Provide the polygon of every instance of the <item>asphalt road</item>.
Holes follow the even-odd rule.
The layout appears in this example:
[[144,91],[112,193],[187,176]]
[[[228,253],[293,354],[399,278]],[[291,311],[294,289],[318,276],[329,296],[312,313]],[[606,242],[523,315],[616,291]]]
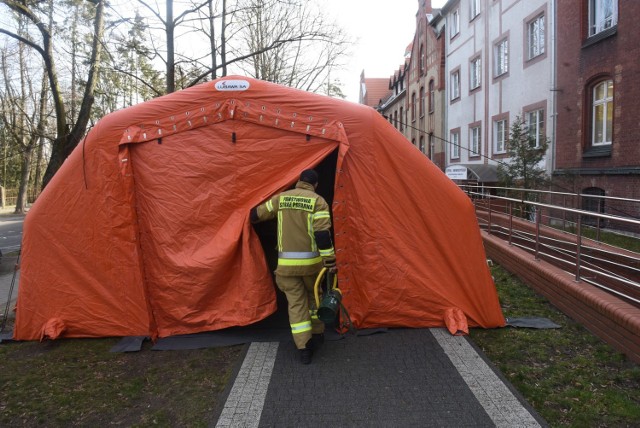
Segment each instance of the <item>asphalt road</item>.
[[0,250],[5,253],[19,249],[22,239],[24,215],[2,215],[0,218]]

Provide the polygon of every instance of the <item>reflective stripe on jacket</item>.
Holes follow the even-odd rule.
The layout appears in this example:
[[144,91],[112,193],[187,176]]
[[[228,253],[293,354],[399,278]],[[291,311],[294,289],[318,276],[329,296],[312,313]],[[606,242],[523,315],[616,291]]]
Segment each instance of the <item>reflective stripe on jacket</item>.
[[284,276],[309,275],[319,271],[321,267],[322,257],[334,256],[334,248],[319,250],[315,241],[314,232],[331,229],[331,219],[328,205],[322,197],[315,193],[313,185],[305,182],[299,181],[294,189],[287,191],[275,196],[257,208],[257,213],[259,221],[277,218],[278,224],[277,238],[278,260],[278,266],[277,273]]

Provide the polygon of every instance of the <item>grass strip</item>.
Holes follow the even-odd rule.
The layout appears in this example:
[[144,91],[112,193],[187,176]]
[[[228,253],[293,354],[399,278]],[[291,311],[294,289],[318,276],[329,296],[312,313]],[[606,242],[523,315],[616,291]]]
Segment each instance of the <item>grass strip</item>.
[[113,424],[127,426],[208,426],[219,396],[227,383],[232,370],[242,353],[242,346],[199,350],[175,351],[150,351],[148,342],[141,353],[109,353],[110,349],[119,339],[103,339],[65,339],[42,343],[30,342],[3,344],[0,348],[2,367],[0,371],[0,426],[104,426]]
[[540,317],[547,318],[563,327],[559,329],[541,330],[520,328],[474,329],[471,333],[471,338],[546,421],[553,427],[617,427],[640,426],[640,366],[635,364],[553,306],[545,299],[500,266],[493,266],[492,271],[505,317]]

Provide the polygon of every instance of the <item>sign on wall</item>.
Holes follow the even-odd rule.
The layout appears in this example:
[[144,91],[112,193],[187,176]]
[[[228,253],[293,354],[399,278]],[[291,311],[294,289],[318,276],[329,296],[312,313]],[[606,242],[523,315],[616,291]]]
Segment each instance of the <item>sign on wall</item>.
[[446,175],[452,180],[466,180],[467,178],[467,168],[463,166],[448,166],[445,171]]

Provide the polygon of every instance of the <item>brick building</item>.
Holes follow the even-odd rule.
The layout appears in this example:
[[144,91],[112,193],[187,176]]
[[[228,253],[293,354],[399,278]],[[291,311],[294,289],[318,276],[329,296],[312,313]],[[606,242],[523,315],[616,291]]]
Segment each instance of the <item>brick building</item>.
[[[557,137],[553,180],[557,190],[611,197],[640,199],[640,62],[640,31],[635,20],[640,14],[640,1],[624,0],[582,0],[578,1],[559,1],[557,5],[558,30],[557,45]],[[616,199],[607,199],[597,202],[591,198],[583,198],[583,208],[618,215],[640,216],[639,212],[630,212]]]
[[[389,90],[389,94],[375,107],[384,117],[406,137],[408,129],[406,126],[407,120],[405,107],[406,101],[406,82],[405,75],[408,68],[408,57],[404,64],[400,66],[393,76],[390,77],[387,82]],[[410,52],[410,45],[406,50]]]
[[406,132],[407,138],[441,168],[445,169],[444,149],[443,118],[444,66],[444,44],[443,39],[438,39],[434,30],[429,24],[433,19],[433,11],[430,0],[419,0],[416,16],[416,28],[409,61],[406,79],[407,83],[406,107],[408,128]]

